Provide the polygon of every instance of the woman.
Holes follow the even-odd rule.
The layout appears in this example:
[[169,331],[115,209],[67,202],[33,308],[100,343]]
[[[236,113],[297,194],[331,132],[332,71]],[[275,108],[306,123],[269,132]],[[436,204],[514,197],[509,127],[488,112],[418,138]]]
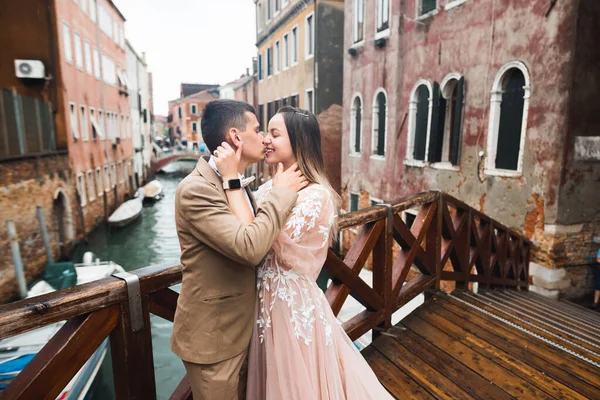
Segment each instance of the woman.
[[[345,332],[330,307],[324,294],[316,284],[316,280],[325,261],[330,243],[336,232],[335,221],[339,199],[326,178],[322,157],[320,131],[317,120],[312,113],[292,107],[284,107],[271,119],[264,141],[266,163],[273,165],[282,165],[286,169],[297,164],[301,172],[308,181],[308,186],[301,190],[296,204],[274,245],[257,270],[257,286],[258,298],[255,324],[249,348],[248,399],[378,399],[391,398]],[[233,212],[243,222],[250,223],[253,218],[247,201],[238,200],[229,203]],[[235,152],[226,146],[218,148],[217,167],[235,158]],[[258,189],[256,199],[259,206],[271,188],[271,180]]]

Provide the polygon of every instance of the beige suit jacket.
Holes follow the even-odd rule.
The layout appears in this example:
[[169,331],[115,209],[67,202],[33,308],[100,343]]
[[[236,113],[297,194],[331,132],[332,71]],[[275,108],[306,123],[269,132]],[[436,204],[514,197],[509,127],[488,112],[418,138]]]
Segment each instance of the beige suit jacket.
[[200,159],[194,171],[178,185],[175,201],[176,224],[181,250],[181,262],[183,266],[183,279],[175,315],[171,345],[172,351],[185,361],[201,364],[210,364],[229,359],[243,352],[248,346],[253,327],[256,301],[255,268],[271,248],[297,199],[297,194],[285,189],[274,188],[258,210],[251,195],[251,200],[256,212],[256,219],[250,224],[244,226],[231,212],[220,178],[204,159]]

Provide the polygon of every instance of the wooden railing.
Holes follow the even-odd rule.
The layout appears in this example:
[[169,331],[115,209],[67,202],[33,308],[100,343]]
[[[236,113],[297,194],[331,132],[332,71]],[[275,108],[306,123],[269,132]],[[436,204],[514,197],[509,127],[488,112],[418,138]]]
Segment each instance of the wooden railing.
[[[359,228],[356,238],[342,260],[330,250],[325,266],[333,276],[332,283],[326,290],[326,296],[336,316],[350,294],[367,308],[344,323],[344,328],[353,340],[372,330],[377,334],[391,326],[391,314],[422,292],[438,290],[443,280],[456,282],[457,287],[464,289],[469,282],[477,282],[485,288],[496,287],[527,288],[529,255],[532,244],[520,235],[456,199],[440,192],[427,192],[409,198],[343,215],[338,218],[339,229]],[[151,313],[170,321],[174,318],[178,294],[169,287],[181,282],[181,266],[165,265],[143,268],[132,272],[139,277],[139,298],[130,298],[125,281],[112,277],[30,299],[23,300],[0,307],[0,340],[63,320],[68,321],[0,395],[0,399],[55,398],[105,339],[110,336],[115,390],[117,399],[154,399],[156,395],[150,321]],[[373,285],[369,286],[358,275],[372,253]],[[190,399],[192,394],[185,377],[170,399]],[[404,219],[407,209],[417,214],[410,228]],[[134,322],[130,307],[141,310],[141,315]],[[411,268],[418,271],[415,278],[407,281]]]

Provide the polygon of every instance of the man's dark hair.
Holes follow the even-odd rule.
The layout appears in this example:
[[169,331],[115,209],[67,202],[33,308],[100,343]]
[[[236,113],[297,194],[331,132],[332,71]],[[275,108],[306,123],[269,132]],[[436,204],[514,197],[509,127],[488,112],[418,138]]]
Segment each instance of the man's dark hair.
[[247,127],[248,120],[245,114],[247,112],[256,114],[254,107],[243,101],[224,99],[210,101],[204,109],[201,121],[201,128],[203,140],[211,153],[225,141],[227,133],[231,128],[236,128],[243,131]]

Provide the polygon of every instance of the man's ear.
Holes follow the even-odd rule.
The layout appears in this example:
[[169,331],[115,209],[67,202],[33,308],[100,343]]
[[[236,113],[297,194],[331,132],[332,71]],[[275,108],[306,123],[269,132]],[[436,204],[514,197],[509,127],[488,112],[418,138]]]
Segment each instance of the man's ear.
[[231,128],[228,133],[228,143],[233,146],[232,147],[236,148],[238,147],[241,140],[240,134],[239,130],[235,128]]

